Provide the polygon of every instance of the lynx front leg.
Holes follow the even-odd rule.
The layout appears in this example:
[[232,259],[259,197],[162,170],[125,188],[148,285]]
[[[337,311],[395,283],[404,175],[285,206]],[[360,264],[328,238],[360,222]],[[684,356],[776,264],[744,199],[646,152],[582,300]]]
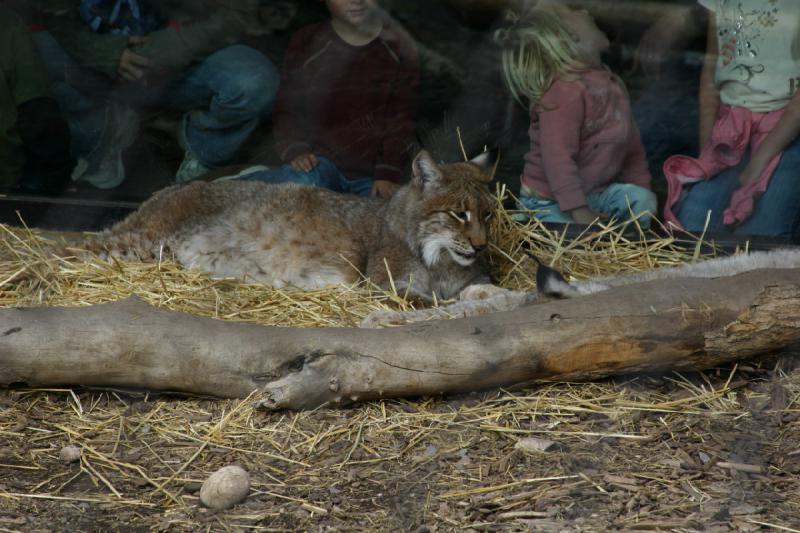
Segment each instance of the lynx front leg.
[[360,328],[372,328],[396,326],[425,321],[480,316],[495,312],[513,310],[536,299],[535,293],[508,290],[491,284],[476,284],[467,287],[461,291],[458,302],[439,307],[410,311],[374,311],[361,321]]

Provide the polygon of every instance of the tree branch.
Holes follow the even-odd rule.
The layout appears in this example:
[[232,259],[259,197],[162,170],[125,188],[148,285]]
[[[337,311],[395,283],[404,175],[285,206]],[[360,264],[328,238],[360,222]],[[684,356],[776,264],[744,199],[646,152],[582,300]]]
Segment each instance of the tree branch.
[[225,397],[245,397],[256,389],[265,393],[264,407],[297,409],[362,400],[476,390],[542,380],[589,380],[617,374],[674,369],[703,368],[780,349],[800,340],[800,270],[758,270],[727,278],[662,280],[626,286],[579,298],[535,304],[512,311],[465,319],[435,321],[382,330],[346,328],[281,328],[220,321],[154,308],[135,298],[109,304],[78,308],[0,308],[0,384],[118,386],[207,394]]

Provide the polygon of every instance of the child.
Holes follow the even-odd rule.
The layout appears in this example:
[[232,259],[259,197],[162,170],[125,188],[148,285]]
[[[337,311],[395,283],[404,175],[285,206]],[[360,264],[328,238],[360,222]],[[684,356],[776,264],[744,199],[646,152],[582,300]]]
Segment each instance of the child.
[[648,227],[657,206],[656,198],[650,187],[651,180],[639,134],[632,117],[629,99],[623,83],[601,63],[600,55],[609,47],[609,41],[588,13],[556,4],[542,3],[507,30],[500,30],[497,37],[503,46],[502,61],[506,82],[516,100],[524,106],[527,99],[531,120],[529,131],[530,145],[521,179],[520,208],[534,211],[537,218],[543,222],[578,223],[586,224],[608,216],[624,219],[636,216],[641,227]]
[[0,4],[0,189],[20,188],[27,192],[42,193],[61,193],[70,182],[70,174],[76,163],[70,155],[70,133],[66,123],[61,116],[58,105],[49,92],[46,71],[32,40],[27,25],[13,10]]
[[135,142],[139,125],[139,111],[168,109],[181,114],[177,137],[185,153],[175,176],[177,182],[189,181],[229,162],[271,109],[279,79],[278,70],[261,52],[239,43],[248,36],[257,3],[237,1],[200,2],[185,0],[162,2],[151,0],[73,0],[45,9],[47,31],[38,31],[33,37],[47,69],[52,90],[73,132],[73,149],[81,160],[72,177],[103,189],[115,188],[126,178],[122,152]]
[[285,165],[278,169],[252,174],[247,178],[270,182],[294,181],[326,187],[341,192],[389,197],[398,186],[414,126],[414,107],[419,76],[416,50],[413,42],[402,29],[384,19],[374,0],[324,0],[331,14],[331,20],[300,29],[293,37],[286,53],[279,92],[273,114],[273,125],[278,152]]
[[[673,156],[664,164],[669,190],[664,220],[692,231],[731,231],[736,234],[791,237],[800,217],[800,141],[796,138],[800,130],[800,96],[796,91],[800,77],[800,3],[795,0],[740,0],[736,2],[700,0],[700,4],[712,11],[708,32],[708,50],[701,80],[700,105],[700,139],[704,147],[699,157]],[[686,192],[681,188],[693,183]]]

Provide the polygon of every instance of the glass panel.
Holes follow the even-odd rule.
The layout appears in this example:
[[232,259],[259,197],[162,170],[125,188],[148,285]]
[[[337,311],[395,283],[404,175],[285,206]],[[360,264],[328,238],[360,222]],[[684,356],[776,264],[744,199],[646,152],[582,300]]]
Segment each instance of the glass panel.
[[[791,100],[798,77],[797,3],[760,0],[738,2],[629,0],[443,0],[420,2],[385,0],[163,2],[98,0],[42,2],[16,0],[0,3],[2,78],[0,82],[0,217],[13,223],[19,208],[31,224],[71,230],[104,227],[165,186],[234,175],[258,165],[249,178],[308,181],[358,194],[373,192],[387,195],[410,175],[410,159],[423,147],[440,160],[455,161],[493,147],[501,148],[497,179],[528,202],[553,206],[553,220],[582,220],[590,213],[617,214],[621,201],[590,197],[617,182],[652,188],[656,199],[634,192],[623,197],[656,206],[658,218],[696,225],[709,208],[713,233],[789,238],[796,230],[800,200],[793,167],[795,125],[783,120],[784,132],[748,165],[750,150],[734,151],[704,170],[696,166],[702,138],[709,139],[718,110],[740,109],[733,120],[753,125],[765,113],[771,129]],[[579,116],[542,111],[542,103],[571,97],[563,91],[571,83],[583,86],[581,109],[559,106]],[[688,157],[672,161],[665,179],[664,161],[677,154]],[[620,124],[637,125],[640,135],[624,131]],[[524,62],[503,70],[504,49],[507,61]],[[767,134],[747,138],[759,143]],[[705,64],[707,85],[700,84]]]

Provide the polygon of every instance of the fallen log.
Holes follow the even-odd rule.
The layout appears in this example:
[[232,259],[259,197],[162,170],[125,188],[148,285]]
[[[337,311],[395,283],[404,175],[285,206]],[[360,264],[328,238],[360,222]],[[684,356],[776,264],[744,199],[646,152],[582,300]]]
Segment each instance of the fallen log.
[[728,278],[663,280],[630,285],[575,299],[547,302],[475,318],[435,321],[382,330],[347,328],[283,328],[228,322],[154,308],[133,297],[114,303],[77,308],[0,308],[0,386],[19,384],[37,387],[59,385],[118,386],[213,395],[221,397],[244,397],[256,390],[264,393],[264,407],[300,409],[362,400],[467,391],[545,380],[588,380],[611,375],[683,369],[700,369],[777,350],[800,341],[800,269],[756,270]]

